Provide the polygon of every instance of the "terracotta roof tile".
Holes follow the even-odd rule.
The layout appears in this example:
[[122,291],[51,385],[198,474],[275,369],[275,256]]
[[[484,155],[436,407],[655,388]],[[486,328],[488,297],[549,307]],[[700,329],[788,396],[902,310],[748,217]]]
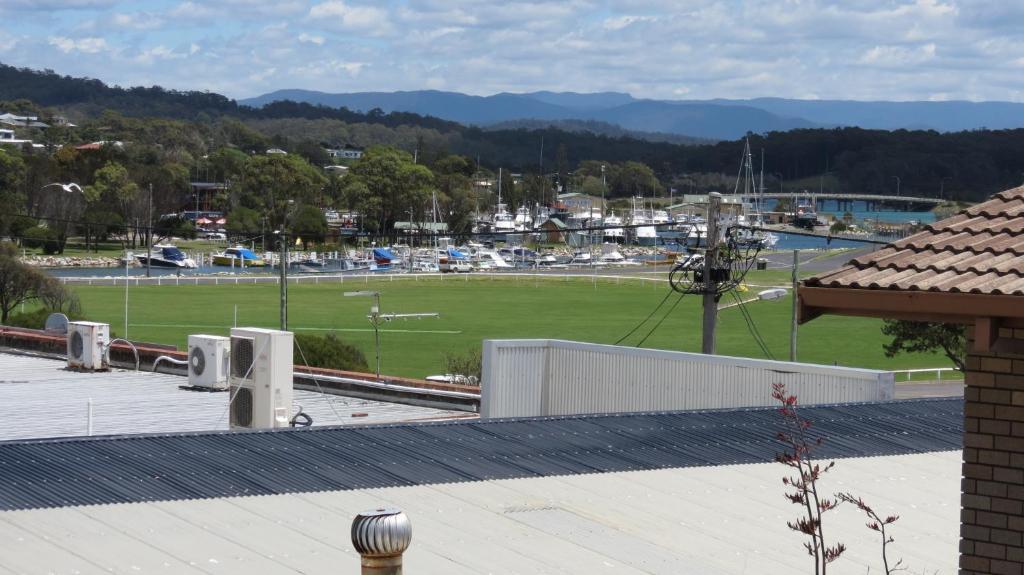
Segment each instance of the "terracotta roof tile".
[[857,257],[840,269],[807,279],[804,285],[843,288],[1016,295],[1024,295],[1024,186],[997,193],[987,201],[976,205],[952,217],[930,225],[923,231],[893,243],[875,252]]

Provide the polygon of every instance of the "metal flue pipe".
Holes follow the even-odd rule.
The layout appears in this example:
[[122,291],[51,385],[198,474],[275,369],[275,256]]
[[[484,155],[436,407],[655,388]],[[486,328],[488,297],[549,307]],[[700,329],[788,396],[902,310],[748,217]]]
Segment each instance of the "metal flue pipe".
[[410,546],[412,535],[411,524],[405,513],[397,509],[379,509],[360,513],[354,518],[351,529],[352,544],[361,557],[361,575],[402,575],[403,552]]

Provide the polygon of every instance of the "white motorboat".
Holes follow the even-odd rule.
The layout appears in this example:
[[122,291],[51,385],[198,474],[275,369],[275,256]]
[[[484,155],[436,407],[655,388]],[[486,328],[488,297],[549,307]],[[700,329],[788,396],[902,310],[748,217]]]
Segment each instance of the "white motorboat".
[[605,217],[602,222],[602,226],[604,227],[603,234],[604,240],[619,243],[625,240],[625,230],[620,227],[614,227],[624,224],[621,218],[612,212]]
[[654,246],[657,242],[657,231],[655,227],[651,225],[653,223],[646,213],[643,209],[635,209],[631,212],[629,222],[632,227],[634,242],[639,245],[648,246]]
[[601,246],[602,252],[598,259],[598,263],[608,265],[619,266],[640,265],[640,262],[628,259],[618,250],[618,244],[606,243]]
[[513,223],[515,231],[529,231],[533,229],[533,219],[528,208],[524,206],[517,208]]
[[496,209],[496,211],[492,218],[492,232],[496,234],[504,234],[516,231],[515,217],[506,210],[506,204],[498,203]]
[[501,255],[496,250],[484,248],[478,248],[474,255],[476,264],[482,268],[510,268],[514,267]]
[[197,268],[197,263],[175,246],[168,244],[160,244],[152,246],[152,250],[147,253],[135,255],[137,260],[143,266],[148,265],[153,267],[172,268]]
[[595,261],[591,254],[587,251],[576,251],[573,255],[568,265],[592,265]]

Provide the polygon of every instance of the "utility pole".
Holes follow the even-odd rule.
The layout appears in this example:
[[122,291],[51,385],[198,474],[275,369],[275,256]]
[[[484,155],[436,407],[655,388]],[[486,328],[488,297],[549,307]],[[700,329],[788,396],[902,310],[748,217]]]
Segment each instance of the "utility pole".
[[287,276],[287,250],[288,238],[286,230],[282,229],[280,236],[281,247],[280,254],[280,331],[287,331],[288,320],[287,315],[288,311]]
[[147,239],[147,263],[146,276],[147,278],[151,277],[152,245],[152,211],[153,189],[152,183],[149,184],[148,216]]
[[792,280],[792,309],[791,320],[790,343],[790,353],[789,358],[791,362],[795,362],[797,354],[798,304],[797,292],[798,282],[799,256],[799,250],[793,249]]
[[710,192],[708,196],[707,227],[707,244],[704,261],[703,278],[704,291],[703,298],[703,327],[702,354],[715,354],[715,340],[717,317],[718,284],[717,277],[719,238],[719,224],[722,195],[717,192]]
[[288,205],[285,209],[280,234],[281,247],[280,262],[280,331],[287,331],[288,317],[288,290],[287,277],[288,255],[288,241],[289,235],[287,229],[287,222],[289,214],[294,206],[294,200],[288,200]]
[[601,166],[602,183],[601,204],[601,208],[602,226],[604,225],[605,211],[606,182],[606,175],[605,173],[606,167],[603,163]]

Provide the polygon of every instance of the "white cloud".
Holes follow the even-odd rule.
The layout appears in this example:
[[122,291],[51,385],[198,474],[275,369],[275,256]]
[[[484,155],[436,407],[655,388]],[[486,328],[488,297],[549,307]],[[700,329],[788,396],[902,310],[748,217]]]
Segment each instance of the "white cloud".
[[333,0],[312,6],[309,11],[309,20],[317,25],[327,28],[361,31],[373,35],[383,34],[390,30],[391,26],[389,15],[385,10],[370,6],[351,5],[341,0]]
[[115,26],[121,28],[137,30],[150,30],[158,28],[164,24],[164,20],[155,14],[140,12],[135,13],[115,13],[111,18],[107,19],[106,24]]
[[920,46],[913,47],[897,46],[876,46],[865,52],[858,62],[864,65],[887,67],[903,67],[920,64],[934,59],[936,55],[936,44],[930,43]]
[[0,30],[0,52],[6,52],[11,50],[18,44],[18,39],[12,35],[7,35],[4,31]]
[[59,36],[53,36],[48,39],[50,44],[66,54],[73,52],[80,52],[90,54],[94,54],[103,51],[108,47],[105,38],[93,37],[88,37],[75,39]]
[[325,40],[323,36],[313,35],[303,32],[298,37],[298,41],[304,43],[309,43],[314,44],[319,46],[324,44]]

